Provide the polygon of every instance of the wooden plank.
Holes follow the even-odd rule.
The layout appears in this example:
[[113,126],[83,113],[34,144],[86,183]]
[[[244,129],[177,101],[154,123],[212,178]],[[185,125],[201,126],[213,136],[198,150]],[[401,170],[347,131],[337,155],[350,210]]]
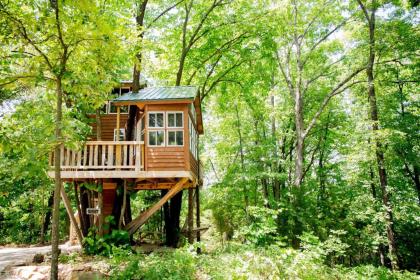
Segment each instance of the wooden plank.
[[89,145],[89,166],[93,166],[93,145]]
[[82,245],[83,238],[82,234],[74,215],[70,202],[64,189],[62,185],[60,191],[60,192],[66,209],[71,222],[76,232],[77,237],[80,245],[81,243]]
[[77,166],[81,166],[81,162],[82,158],[81,151],[78,151],[77,154]]
[[108,164],[106,165],[111,166],[115,165],[114,164],[114,155],[113,150],[114,146],[112,145],[108,145]]
[[140,171],[141,169],[141,149],[140,145],[136,145],[135,148],[136,150],[135,155],[135,159],[136,171]]
[[73,166],[77,166],[77,152],[73,150],[71,151],[72,155],[72,164]]
[[115,154],[115,165],[121,165],[121,147],[122,149],[121,145],[116,145],[118,146],[115,146],[116,151]]
[[62,168],[61,169],[77,169],[82,170],[101,169],[133,169],[133,170],[137,167],[134,165],[130,165],[132,166],[126,165],[114,165],[110,166],[106,165],[88,166],[78,166],[75,168],[75,166],[71,165],[68,166],[64,165],[60,167]]
[[128,152],[127,150],[128,146],[126,145],[121,146],[123,147],[123,161],[122,165],[127,165]]
[[136,148],[132,145],[127,146],[129,147],[129,160],[128,165],[133,165],[134,163],[134,148]]
[[84,146],[83,157],[83,166],[86,166],[88,157],[88,150],[86,145]]
[[[105,178],[103,179],[112,178],[131,178],[136,179],[159,178],[181,178],[186,177],[191,180],[196,181],[196,179],[193,173],[189,171],[144,171],[122,170],[99,170],[95,171],[83,170],[79,170],[75,171],[73,170],[71,171],[61,171],[61,177],[64,179],[90,179]],[[50,178],[54,178],[54,171],[48,171],[48,175]]]
[[99,156],[98,151],[98,145],[95,145],[94,148],[94,166],[97,166],[98,164],[98,154]]
[[102,166],[106,165],[106,147],[105,145],[101,145],[101,149],[102,157],[101,164]]
[[118,141],[120,142],[114,141],[88,141],[84,144],[87,145],[119,145],[123,144],[130,145],[140,144],[144,144],[144,141]]
[[182,178],[177,184],[166,193],[164,197],[161,198],[157,203],[141,214],[136,218],[128,224],[126,226],[124,229],[128,231],[130,235],[131,235],[141,227],[149,218],[165,204],[168,200],[174,196],[183,189],[183,185],[188,181],[188,178]]

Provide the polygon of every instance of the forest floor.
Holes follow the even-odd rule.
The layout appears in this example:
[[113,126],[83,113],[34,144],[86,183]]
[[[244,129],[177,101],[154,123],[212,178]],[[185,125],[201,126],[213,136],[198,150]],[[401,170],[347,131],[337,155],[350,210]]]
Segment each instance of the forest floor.
[[[36,254],[40,254],[46,256],[51,255],[51,246],[31,247],[8,247],[0,248],[0,279],[5,277],[5,272],[8,268],[20,266],[24,266],[32,263],[33,259]],[[68,253],[75,252],[80,250],[80,246],[69,246],[68,244],[60,245],[60,250],[64,253]]]

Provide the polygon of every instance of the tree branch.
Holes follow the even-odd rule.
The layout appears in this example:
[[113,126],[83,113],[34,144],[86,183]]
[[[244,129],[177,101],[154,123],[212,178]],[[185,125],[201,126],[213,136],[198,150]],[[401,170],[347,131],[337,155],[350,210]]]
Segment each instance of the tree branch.
[[344,84],[345,85],[354,77],[359,73],[366,69],[366,67],[363,67],[358,69],[352,73],[348,76],[333,89],[324,99],[319,109],[314,116],[310,122],[303,135],[303,138],[307,138],[306,137],[317,121],[323,111],[328,104],[331,98],[341,93],[354,85],[365,81],[358,81],[354,82],[343,88]]

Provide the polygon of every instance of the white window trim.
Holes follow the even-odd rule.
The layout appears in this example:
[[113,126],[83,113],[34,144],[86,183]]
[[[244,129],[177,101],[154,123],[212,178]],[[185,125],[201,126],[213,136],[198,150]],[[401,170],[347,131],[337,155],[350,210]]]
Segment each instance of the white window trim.
[[[166,124],[167,124],[166,128],[171,129],[179,129],[184,128],[184,112],[182,111],[167,111],[166,114],[166,122],[167,120]],[[179,126],[169,127],[169,114],[175,114],[175,125],[176,123],[176,115],[177,113],[181,113],[182,115],[182,126],[178,127]]]
[[[178,129],[168,129],[170,130],[166,130],[167,135],[166,140],[166,146],[169,147],[184,147],[185,143],[184,130]],[[183,141],[183,145],[170,145],[169,142],[169,132],[178,132],[178,131],[182,132]]]
[[116,135],[117,130],[118,129],[114,128],[114,133],[113,138],[115,142],[118,141],[124,141],[124,140],[126,136],[125,132],[126,134],[125,128],[120,128],[120,136],[119,134],[120,138],[122,135],[123,137],[122,136],[123,140],[118,140],[116,139],[117,133]]
[[[147,143],[149,147],[165,147],[166,143],[166,134],[164,129],[154,129],[152,130],[148,130],[147,137]],[[164,136],[163,143],[165,145],[159,145],[155,144],[155,145],[150,144],[150,134],[151,132],[155,132],[157,133],[158,131],[162,131],[163,133],[163,138]]]
[[[146,125],[147,129],[158,130],[165,130],[166,124],[166,116],[165,111],[149,111],[151,112],[147,112],[147,120]],[[162,113],[163,115],[163,126],[161,127],[151,127],[149,126],[149,122],[150,114],[159,114],[157,113]]]

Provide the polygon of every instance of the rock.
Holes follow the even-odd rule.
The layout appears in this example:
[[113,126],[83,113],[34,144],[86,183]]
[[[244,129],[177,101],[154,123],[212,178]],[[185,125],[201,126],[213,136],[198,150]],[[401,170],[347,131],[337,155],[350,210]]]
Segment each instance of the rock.
[[33,258],[33,261],[32,262],[36,264],[40,264],[40,263],[44,262],[44,255],[42,254],[35,254]]

